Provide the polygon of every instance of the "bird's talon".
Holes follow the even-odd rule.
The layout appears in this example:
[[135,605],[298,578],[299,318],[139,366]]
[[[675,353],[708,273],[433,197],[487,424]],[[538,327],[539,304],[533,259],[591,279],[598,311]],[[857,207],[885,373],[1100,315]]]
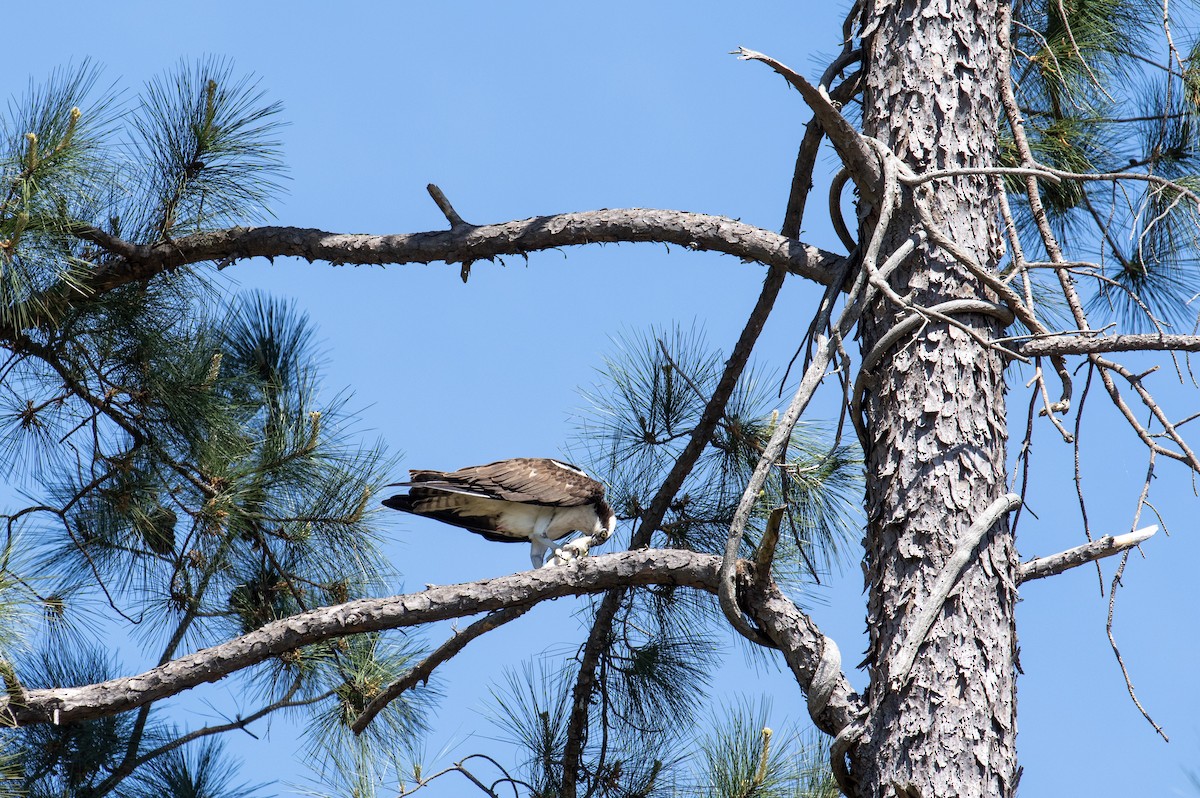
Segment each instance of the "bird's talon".
[[554,555],[551,559],[551,563],[558,565],[567,564],[578,560],[588,554],[590,547],[589,541],[582,539],[581,540],[573,541],[554,551]]

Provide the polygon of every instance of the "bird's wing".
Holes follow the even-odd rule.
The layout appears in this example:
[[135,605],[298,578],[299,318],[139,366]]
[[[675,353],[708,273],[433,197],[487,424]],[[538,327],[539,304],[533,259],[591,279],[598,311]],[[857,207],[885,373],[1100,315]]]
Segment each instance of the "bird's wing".
[[572,507],[598,502],[604,495],[604,485],[575,466],[548,458],[516,458],[461,469],[453,472],[418,470],[410,471],[411,482],[398,484],[411,486],[415,492],[430,489],[500,500],[549,506]]

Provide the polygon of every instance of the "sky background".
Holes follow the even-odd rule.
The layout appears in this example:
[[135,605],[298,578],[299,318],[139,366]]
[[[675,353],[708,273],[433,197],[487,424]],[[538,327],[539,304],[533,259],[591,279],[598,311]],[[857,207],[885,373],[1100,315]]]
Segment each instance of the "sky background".
[[[227,56],[284,105],[282,138],[291,180],[274,207],[279,223],[342,232],[399,233],[446,227],[424,185],[438,183],[465,219],[476,224],[603,207],[662,207],[725,215],[773,230],[781,223],[797,143],[808,115],[799,98],[765,68],[727,54],[739,45],[766,52],[815,78],[839,44],[842,3],[340,3],[235,3],[217,0],[203,4],[146,2],[9,4],[0,56],[0,88],[14,96],[55,68],[90,56],[131,99],[144,81],[199,55]],[[223,272],[231,290],[261,288],[295,299],[319,327],[329,396],[348,386],[364,440],[383,439],[400,458],[397,480],[411,467],[450,469],[505,457],[560,455],[573,436],[586,389],[616,336],[674,322],[703,327],[710,344],[728,351],[760,289],[763,268],[725,257],[651,245],[613,245],[542,253],[501,264],[477,263],[466,286],[457,266],[339,267],[290,261],[239,263]],[[1092,567],[1024,586],[1020,608],[1019,746],[1023,798],[1065,795],[1197,795],[1186,771],[1200,768],[1200,684],[1195,676],[1200,628],[1194,573],[1200,554],[1193,487],[1183,469],[1161,461],[1152,497],[1173,534],[1154,538],[1129,563],[1117,606],[1116,635],[1141,702],[1173,739],[1159,739],[1130,701],[1104,631],[1108,605]],[[568,655],[584,636],[571,601],[562,599],[473,644],[440,674],[446,698],[426,745],[426,772],[481,748],[504,752],[483,712],[500,669],[541,654]],[[410,589],[510,573],[529,566],[526,546],[506,546],[398,515],[386,518],[389,550]],[[1099,534],[1128,532],[1147,462],[1131,431],[1093,394],[1082,446],[1092,528]],[[1051,554],[1084,541],[1069,473],[1072,453],[1044,422],[1035,432],[1030,507],[1017,532],[1022,557]],[[242,777],[284,794],[314,787],[293,727],[276,720],[229,739],[230,748],[245,759]],[[715,702],[770,693],[772,724],[807,724],[802,697],[788,674],[748,665],[733,642],[713,692]],[[803,600],[852,665],[865,647],[861,572],[848,561],[841,575]],[[817,293],[792,277],[754,355],[760,366],[781,370],[803,336]],[[827,153],[802,238],[810,244],[841,251],[820,209],[833,162]],[[1196,392],[1179,389],[1168,359],[1152,386],[1177,418],[1196,408]],[[234,682],[201,688],[181,724],[202,724],[206,705],[229,707]],[[1010,375],[1012,418],[1023,420],[1027,373]],[[808,413],[816,420],[832,417],[836,391],[831,386]],[[121,652],[131,674],[148,665],[136,649]],[[464,795],[464,783],[447,783],[425,795]],[[1104,563],[1106,587],[1116,565]]]

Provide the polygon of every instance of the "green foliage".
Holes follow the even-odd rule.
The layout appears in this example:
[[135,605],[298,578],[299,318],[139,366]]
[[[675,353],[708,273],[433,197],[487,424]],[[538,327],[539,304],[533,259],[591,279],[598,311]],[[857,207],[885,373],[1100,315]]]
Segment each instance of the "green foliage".
[[220,740],[207,738],[194,745],[174,749],[152,760],[116,791],[118,798],[246,798],[255,794],[259,788],[237,782],[237,769],[230,760],[224,757]]
[[130,110],[117,105],[112,87],[97,88],[99,71],[88,62],[54,73],[43,86],[35,85],[0,118],[0,322],[23,328],[36,320],[58,320],[63,292],[86,291],[86,283],[103,265],[104,257],[77,235],[93,228],[135,243],[151,243],[269,214],[267,203],[279,192],[283,171],[276,134],[279,103],[268,103],[253,80],[235,77],[229,63],[208,58],[191,65],[182,62],[174,72],[149,83]]
[[153,203],[141,203],[137,208],[152,207],[154,215],[141,219],[135,238],[153,241],[251,217],[265,210],[265,203],[278,191],[282,167],[275,135],[279,124],[273,118],[282,107],[277,103],[264,103],[264,94],[252,79],[234,77],[231,63],[209,58],[192,65],[183,62],[171,73],[146,84],[138,114],[134,118],[134,162],[145,169],[139,176],[141,186]]
[[[31,796],[88,795],[102,782],[108,772],[119,763],[124,754],[134,719],[126,714],[79,723],[45,724],[7,733],[7,745],[17,753],[22,772],[21,793]],[[19,675],[22,684],[29,687],[66,686],[98,682],[115,676],[117,671],[110,655],[94,650],[70,650],[48,647],[31,658],[24,658]]]
[[[589,759],[578,793],[623,798],[691,795],[721,798],[837,798],[839,794],[827,761],[829,739],[817,732],[801,734],[786,728],[774,732],[768,721],[769,705],[744,702],[722,706],[712,717],[693,723],[686,717],[672,718],[672,735],[647,735],[627,718],[626,723],[640,733],[620,736],[620,743],[610,745],[604,758]],[[493,718],[502,731],[503,738],[524,752],[519,778],[535,798],[554,798],[559,792],[574,669],[553,672],[544,665],[506,674],[505,688],[493,691]],[[618,727],[609,732],[623,735]]]
[[568,668],[556,673],[548,670],[544,664],[538,668],[528,663],[522,673],[507,672],[505,688],[493,687],[492,694],[495,705],[493,719],[503,731],[505,740],[517,746],[525,758],[521,763],[524,778],[532,787],[532,796],[556,796],[562,782],[561,763],[567,737],[567,728],[574,671]]
[[[523,754],[520,778],[529,788],[530,798],[555,798],[561,793],[563,756],[566,744],[573,683],[576,671],[569,667],[556,671],[543,664],[527,666],[521,673],[507,672],[504,688],[493,689],[493,719],[502,730],[503,738],[517,746]],[[606,798],[647,798],[671,794],[665,774],[673,765],[676,757],[671,744],[678,736],[679,726],[668,736],[659,730],[640,728],[629,721],[611,726],[604,713],[600,713],[601,720],[591,740],[583,768],[580,793]]]
[[[221,59],[180,64],[124,104],[87,61],[32,87],[0,117],[0,325],[12,331],[8,357],[0,366],[0,460],[31,492],[29,506],[8,515],[0,593],[0,642],[7,687],[91,683],[128,670],[95,647],[95,637],[129,633],[164,662],[186,647],[216,642],[311,608],[372,594],[392,584],[393,574],[374,548],[376,530],[368,506],[392,468],[381,447],[363,446],[353,434],[346,396],[323,396],[314,329],[296,308],[261,294],[233,297],[188,268],[91,296],[89,284],[108,275],[115,261],[93,242],[111,236],[144,246],[267,216],[283,181],[276,104]],[[729,706],[706,724],[699,711],[724,642],[710,597],[666,587],[626,592],[601,654],[578,774],[588,795],[624,798],[689,794],[750,798],[831,798],[835,793],[819,741],[768,728],[766,707]],[[1062,171],[1163,176],[1195,192],[1200,100],[1200,49],[1177,55],[1162,79],[1144,81],[1129,64],[1145,52],[1162,6],[1134,0],[1016,3],[1014,83],[1035,158]],[[619,337],[579,418],[578,459],[609,480],[610,499],[623,519],[638,524],[691,436],[726,362],[697,329],[673,327]],[[309,748],[325,779],[352,795],[371,795],[422,737],[436,689],[416,688],[391,703],[361,737],[349,729],[374,696],[407,673],[425,652],[416,640],[366,635],[290,652],[251,671],[241,684],[249,710],[271,704],[311,713]],[[1159,183],[1041,182],[1050,222],[1069,251],[1102,259],[1102,268],[1078,271],[1093,309],[1133,326],[1185,325],[1195,317],[1184,303],[1200,290],[1195,261],[1197,208],[1180,190]],[[177,748],[182,734],[152,708],[111,718],[6,731],[0,763],[14,766],[23,795],[246,797],[213,738]],[[741,554],[752,556],[772,507],[788,507],[773,575],[802,599],[857,533],[861,461],[857,451],[810,425],[798,427],[755,504]],[[779,418],[774,379],[752,368],[743,376],[704,452],[653,533],[653,544],[719,554],[742,490]],[[494,693],[496,722],[522,753],[521,782],[533,796],[560,792],[576,664],[514,672]],[[1036,247],[1021,179],[1008,180],[1027,242]],[[1003,164],[1018,163],[1014,142],[1000,141]]]
[[[129,713],[90,721],[38,726],[5,733],[6,761],[18,770],[7,781],[5,794],[44,798],[99,796],[107,792],[106,780],[125,756],[136,721]],[[176,798],[245,798],[254,792],[254,788],[234,784],[236,764],[223,754],[220,741],[209,737],[196,745],[166,750],[137,771],[113,793],[122,798],[165,796]],[[62,648],[45,649],[33,661],[27,661],[22,683],[28,686],[58,686],[93,683],[116,676],[112,655],[96,649],[67,652]],[[155,744],[179,737],[179,732],[167,727],[157,727],[142,739]]]
[[100,213],[104,195],[115,187],[116,160],[110,149],[116,109],[110,90],[91,100],[100,72],[87,60],[77,66],[55,71],[44,85],[31,84],[24,96],[9,103],[8,113],[0,117],[0,322],[22,323],[47,310],[41,294],[55,284],[74,285],[80,265],[79,248],[66,234],[74,220]]
[[[29,685],[90,683],[116,674],[114,663],[91,655],[23,654],[16,644],[27,639],[44,640],[46,651],[92,651],[96,637],[128,632],[165,661],[186,647],[213,643],[300,611],[367,595],[390,583],[394,575],[376,550],[370,498],[388,478],[391,464],[379,446],[363,446],[351,429],[346,396],[323,397],[312,326],[294,307],[261,294],[232,297],[186,269],[79,299],[111,262],[87,242],[93,231],[145,245],[263,215],[283,173],[274,135],[279,104],[267,102],[252,80],[236,78],[227,62],[206,59],[149,83],[138,100],[119,107],[90,64],[62,71],[14,103],[0,123],[0,325],[19,330],[0,369],[0,451],[10,475],[25,482],[37,498],[5,518],[7,538],[0,605],[4,652]],[[211,743],[177,750],[169,742],[185,732],[165,727],[151,707],[112,719],[14,731],[8,736],[31,795],[244,795]],[[348,716],[355,695],[404,668],[412,656],[373,639],[313,648],[266,663],[247,675],[246,700],[308,704],[319,717],[328,705]],[[429,690],[385,710],[377,725],[398,739],[419,736]]]
[[[638,520],[651,501],[654,493],[683,450],[721,373],[725,357],[709,347],[700,331],[676,328],[622,336],[615,342],[619,352],[605,359],[599,383],[584,394],[590,406],[579,414],[576,444],[597,473],[608,475],[612,500],[620,515]],[[772,508],[786,503],[788,539],[779,550],[777,578],[798,579],[815,577],[835,562],[840,548],[854,536],[862,462],[854,447],[825,440],[816,425],[798,425],[781,465],[773,469],[757,504],[746,546],[749,554]],[[710,442],[655,534],[655,544],[715,553],[723,551],[732,516],[743,489],[778,421],[778,400],[772,395],[776,382],[752,368],[743,375]]]
[[819,734],[801,735],[789,731],[775,732],[768,724],[769,707],[765,702],[756,709],[744,703],[727,707],[713,719],[712,731],[698,743],[701,761],[694,794],[725,798],[836,798],[840,794],[824,756],[828,743]]
[[[49,501],[10,517],[10,527],[39,542],[18,563],[29,576],[17,584],[42,606],[51,635],[80,634],[95,623],[95,605],[107,603],[131,624],[129,629],[170,657],[184,641],[211,643],[307,609],[368,595],[388,582],[391,572],[376,552],[368,502],[391,470],[380,449],[362,449],[348,438],[342,398],[318,406],[318,360],[308,319],[285,304],[256,293],[240,300],[217,320],[196,311],[167,319],[181,307],[145,288],[134,305],[117,296],[71,318],[71,337],[53,341],[40,363],[53,362],[50,370],[15,364],[5,388],[18,408],[22,390],[58,392],[63,399],[46,405],[47,420],[39,429],[55,430],[23,445],[48,447],[43,478]],[[168,734],[151,716],[122,717],[61,728],[38,726],[16,733],[30,789],[83,795],[98,785],[78,774],[109,774],[134,756],[146,756],[146,766],[131,770],[130,795],[161,782],[182,794],[243,794],[232,788],[216,793],[215,749],[173,754],[163,741]],[[303,700],[347,740],[346,726],[368,696],[409,668],[416,649],[395,649],[372,637],[317,646],[268,662],[248,675],[264,702]],[[433,692],[419,690],[387,707],[364,740],[416,740]],[[108,676],[96,663],[53,658],[30,682],[59,685],[97,681]],[[29,434],[18,424],[9,435]]]
[[[234,308],[228,323],[201,319],[169,323],[144,310],[125,320],[121,302],[76,325],[70,343],[62,348],[63,368],[85,400],[54,408],[70,418],[45,426],[72,429],[64,452],[74,460],[82,447],[95,441],[87,466],[70,473],[60,458],[50,490],[61,510],[56,534],[46,537],[42,567],[61,575],[63,588],[86,589],[98,576],[110,590],[155,608],[165,599],[177,613],[168,625],[194,614],[230,618],[241,633],[282,614],[349,598],[381,583],[388,571],[371,544],[375,535],[367,513],[368,498],[387,476],[388,464],[377,449],[360,450],[345,438],[342,400],[316,407],[316,354],[302,345],[311,338],[305,317],[266,297],[253,294]],[[100,353],[111,367],[88,372],[88,363]],[[274,361],[246,358],[257,347],[260,353],[274,353]],[[297,346],[286,353],[276,346],[281,339]]]
[[[293,306],[261,294],[229,297],[210,277],[182,269],[91,295],[88,282],[103,278],[114,261],[89,241],[111,235],[144,246],[265,215],[283,174],[276,136],[278,106],[224,61],[207,58],[150,82],[138,98],[119,106],[90,63],[62,71],[12,105],[0,124],[0,325],[9,327],[9,358],[0,365],[0,450],[10,475],[29,485],[31,504],[5,517],[7,537],[0,601],[3,650],[29,684],[63,685],[96,681],[118,672],[109,660],[42,655],[35,670],[17,644],[34,638],[51,650],[93,651],[96,637],[130,633],[156,659],[169,660],[184,648],[214,643],[304,610],[366,596],[391,585],[395,575],[376,550],[372,495],[389,478],[392,464],[380,446],[362,446],[344,395],[323,394],[313,327]],[[171,742],[187,732],[164,726],[153,706],[106,721],[14,731],[8,736],[30,795],[244,795],[211,742],[177,749]],[[408,669],[421,649],[413,639],[399,646],[373,636],[290,652],[241,676],[246,706],[306,706],[330,734],[313,742],[336,765],[379,757],[382,748],[419,739],[434,690],[417,689],[388,706],[360,739],[346,728],[373,694]]]
[[[1058,2],[1016,4],[1013,36],[1016,49],[1013,76],[1033,155],[1043,163],[1069,172],[1150,175],[1171,180],[1189,189],[1196,185],[1200,145],[1194,53],[1154,52],[1151,34],[1162,25],[1162,5],[1134,0],[1066,0]],[[1200,291],[1196,254],[1199,210],[1179,192],[1159,183],[1126,181],[1121,183],[1040,180],[1039,187],[1048,217],[1068,259],[1101,261],[1100,269],[1075,269],[1085,291],[1088,312],[1119,321],[1128,330],[1190,329],[1197,314],[1186,303]],[[1024,197],[1024,180],[1008,178],[1027,250],[1036,256],[1041,241],[1033,232],[1033,217]],[[1146,79],[1143,67],[1149,58],[1167,63],[1167,74]],[[1012,165],[1018,161],[1012,143],[1001,141],[1002,163]]]
[[[314,739],[329,735],[337,728],[341,734],[360,715],[365,707],[377,694],[407,673],[427,652],[411,641],[398,643],[373,635],[362,635],[339,642],[320,665],[329,675],[329,682],[336,683],[335,692],[338,700],[329,724],[319,724],[313,727]],[[389,704],[359,739],[382,750],[393,748],[399,743],[414,743],[427,731],[426,713],[432,700],[439,694],[436,688],[426,685],[413,688]]]

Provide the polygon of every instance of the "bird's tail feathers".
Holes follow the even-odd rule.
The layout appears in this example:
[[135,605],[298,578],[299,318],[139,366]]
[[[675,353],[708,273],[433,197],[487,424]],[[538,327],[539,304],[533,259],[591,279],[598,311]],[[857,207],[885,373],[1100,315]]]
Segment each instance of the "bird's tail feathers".
[[427,491],[416,489],[407,494],[398,494],[383,500],[382,504],[392,509],[417,514],[427,515],[459,511],[463,509],[466,502],[463,496],[457,493],[438,491]]
[[406,494],[397,494],[382,500],[383,505],[392,509],[407,512],[413,512],[413,507],[411,497]]

